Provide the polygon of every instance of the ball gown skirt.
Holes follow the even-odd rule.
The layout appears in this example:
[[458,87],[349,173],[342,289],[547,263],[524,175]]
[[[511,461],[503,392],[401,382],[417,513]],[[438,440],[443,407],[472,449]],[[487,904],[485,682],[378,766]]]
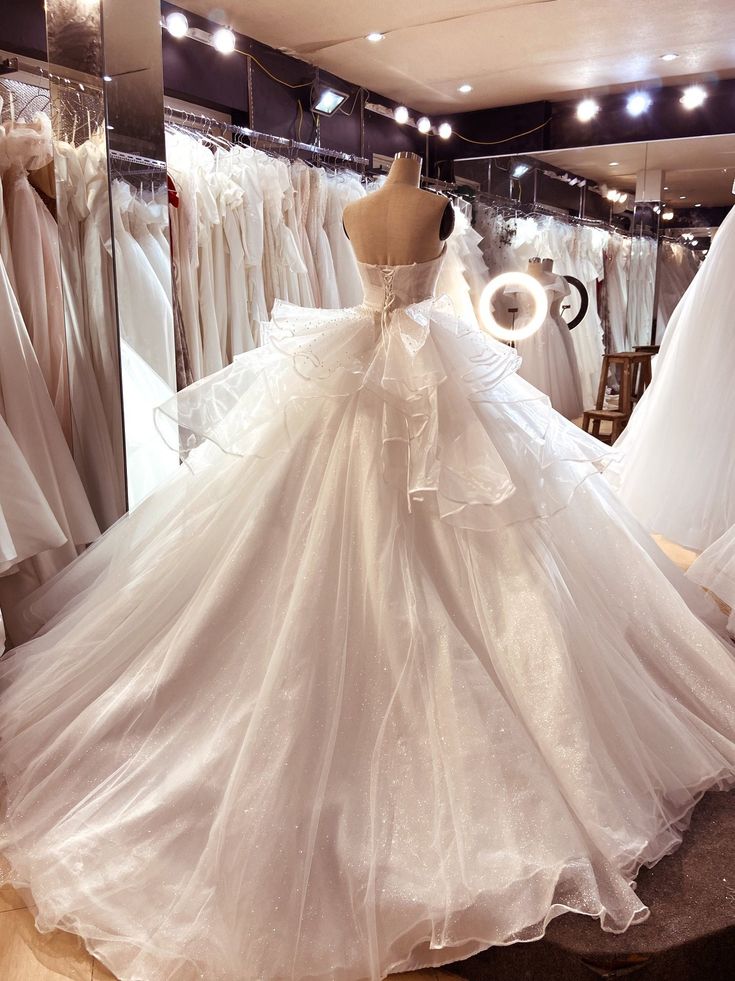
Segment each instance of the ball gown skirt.
[[638,403],[623,434],[615,443],[615,457],[607,471],[623,502],[647,528],[687,547],[701,552],[735,524],[735,457],[731,451],[735,437],[735,398],[732,393],[735,368],[735,210],[728,215],[713,240],[712,247],[669,321],[654,368],[653,382]]
[[44,624],[35,638],[0,663],[4,692],[0,752],[9,790],[3,846],[16,884],[31,891],[40,929],[70,929],[123,981],[242,981],[246,979],[379,979],[391,972],[447,963],[493,945],[538,938],[551,918],[571,909],[598,918],[605,930],[622,931],[649,913],[634,891],[635,871],[674,850],[702,792],[731,785],[735,771],[735,677],[730,647],[693,610],[716,616],[704,593],[678,573],[617,500],[599,471],[602,446],[554,413],[547,398],[517,376],[518,355],[460,321],[432,292],[441,261],[399,267],[360,266],[367,294],[363,306],[339,311],[277,306],[265,345],[186,390],[158,416],[162,433],[180,439],[189,465],[35,595],[25,611],[28,624]]

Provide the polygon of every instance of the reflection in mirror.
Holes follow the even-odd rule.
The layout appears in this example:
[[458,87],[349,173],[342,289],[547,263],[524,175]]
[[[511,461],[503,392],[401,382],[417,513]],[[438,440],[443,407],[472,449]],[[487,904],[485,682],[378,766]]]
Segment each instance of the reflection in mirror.
[[[714,232],[732,204],[732,187],[735,174],[735,136],[722,136],[539,152],[535,154],[455,160],[455,179],[474,190],[475,222],[484,237],[482,247],[490,273],[524,269],[532,257],[551,259],[555,272],[578,279],[586,290],[590,307],[571,332],[585,411],[621,415],[616,421],[623,425],[650,376],[650,361],[662,339],[671,313],[696,273]],[[547,343],[545,392],[558,404],[570,395],[560,389],[561,351]],[[575,294],[562,304],[561,313],[570,326],[580,307]],[[528,379],[539,385],[539,375]],[[601,432],[614,438],[609,428]]]
[[[46,67],[3,54],[0,86],[0,316],[0,455],[4,487],[13,489],[12,498],[3,500],[3,534],[0,540],[0,605],[4,629],[11,642],[23,636],[17,612],[22,599],[74,559],[82,548],[96,538],[107,513],[113,521],[122,502],[119,482],[110,487],[113,498],[95,497],[99,459],[92,456],[93,434],[105,429],[99,415],[85,419],[84,378],[89,368],[83,341],[69,312],[85,304],[82,288],[62,261],[71,195],[54,135],[55,123]],[[73,82],[59,79],[73,91],[78,92]],[[29,508],[35,516],[31,527],[27,519]]]

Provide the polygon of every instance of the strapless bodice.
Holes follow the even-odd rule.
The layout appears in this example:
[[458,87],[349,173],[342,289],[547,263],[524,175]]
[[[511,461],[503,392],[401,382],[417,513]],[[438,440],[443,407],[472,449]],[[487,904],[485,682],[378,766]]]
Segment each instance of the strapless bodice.
[[358,267],[364,290],[364,304],[376,310],[390,310],[408,306],[433,296],[445,254],[444,250],[440,255],[431,260],[404,265],[378,265],[358,262]]

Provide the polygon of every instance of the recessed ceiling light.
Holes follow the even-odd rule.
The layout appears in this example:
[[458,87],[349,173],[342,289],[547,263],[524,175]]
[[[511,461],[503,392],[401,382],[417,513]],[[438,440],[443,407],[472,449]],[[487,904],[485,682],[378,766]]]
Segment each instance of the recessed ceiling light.
[[599,106],[597,102],[591,99],[584,99],[578,104],[576,112],[577,118],[583,122],[588,122],[596,116],[599,110]]
[[519,178],[529,171],[530,167],[528,164],[522,163],[518,163],[515,167],[512,172],[512,176],[515,178]]
[[686,200],[686,196],[685,195],[681,195],[679,199],[682,200]]
[[471,84],[465,83],[458,87],[458,92],[465,94],[471,92],[473,88]]
[[614,167],[618,166],[620,165],[618,161],[613,161],[611,162],[610,162],[609,166]]
[[671,61],[675,60],[680,56],[676,53],[670,52],[671,53],[666,53],[661,56],[660,55],[660,59],[664,61]]
[[373,43],[376,43],[384,39],[385,35],[379,32],[371,32],[366,36],[366,40]]
[[701,203],[696,203],[694,206],[697,208],[703,207]]
[[664,186],[663,189],[664,191],[668,191],[669,189],[669,187],[668,186]]

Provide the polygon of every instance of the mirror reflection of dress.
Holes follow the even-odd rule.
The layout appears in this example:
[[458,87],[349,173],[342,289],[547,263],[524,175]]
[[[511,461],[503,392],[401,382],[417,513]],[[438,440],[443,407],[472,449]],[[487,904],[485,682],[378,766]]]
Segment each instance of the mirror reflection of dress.
[[550,919],[569,909],[597,917],[605,929],[621,931],[649,914],[631,884],[639,867],[673,851],[703,790],[730,785],[735,777],[735,684],[729,647],[695,614],[707,601],[668,561],[622,507],[599,472],[603,447],[553,411],[547,398],[517,375],[518,357],[433,297],[442,258],[408,265],[359,265],[366,302],[346,310],[313,310],[277,303],[264,345],[182,392],[158,420],[163,433],[179,431],[188,465],[32,598],[26,619],[41,631],[1,663],[0,763],[8,783],[3,844],[15,882],[30,887],[39,923],[74,930],[118,978],[163,981],[274,979],[353,981],[461,959],[489,946],[539,937]]

